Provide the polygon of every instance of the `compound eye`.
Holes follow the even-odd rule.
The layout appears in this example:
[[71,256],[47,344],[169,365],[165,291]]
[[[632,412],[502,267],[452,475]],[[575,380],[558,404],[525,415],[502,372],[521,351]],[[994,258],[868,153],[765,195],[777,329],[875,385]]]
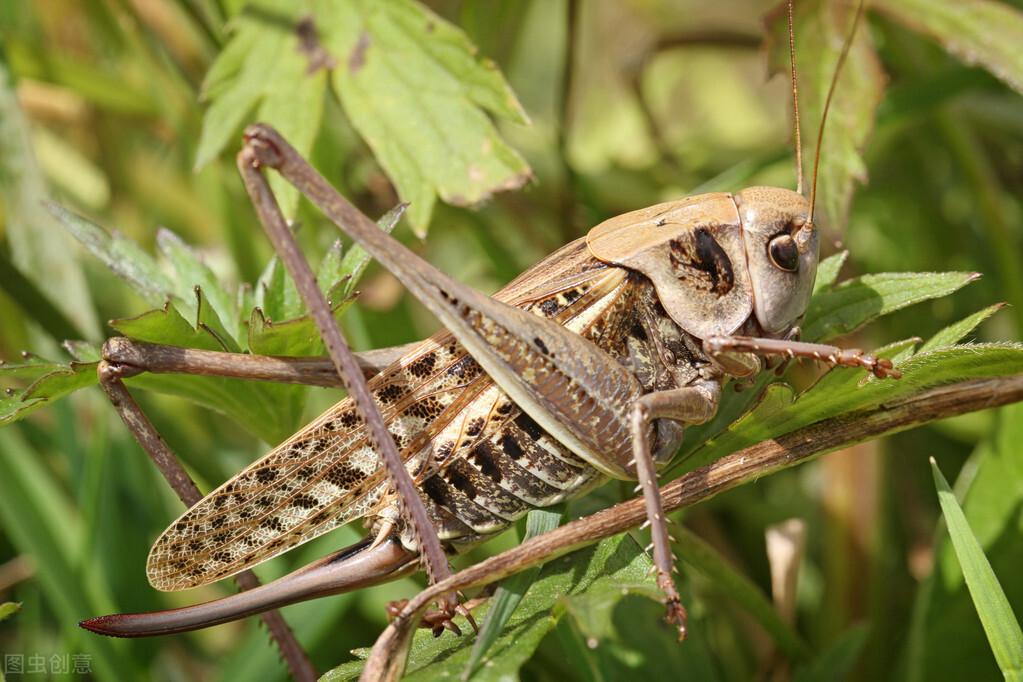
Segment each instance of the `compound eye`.
[[771,239],[768,245],[768,254],[771,261],[777,268],[787,272],[796,272],[799,265],[799,253],[794,239],[789,234],[784,234]]

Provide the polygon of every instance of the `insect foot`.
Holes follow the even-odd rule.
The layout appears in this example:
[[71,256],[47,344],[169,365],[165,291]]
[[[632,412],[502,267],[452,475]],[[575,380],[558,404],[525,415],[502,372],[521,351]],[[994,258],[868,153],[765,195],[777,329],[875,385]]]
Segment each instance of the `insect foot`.
[[[423,616],[420,627],[430,629],[435,638],[441,636],[446,628],[457,636],[462,636],[462,631],[453,620],[456,614],[464,616],[476,634],[480,631],[477,624],[468,608],[461,604],[457,604],[451,607],[447,601],[442,601],[437,603],[440,608],[427,611]],[[408,604],[407,598],[390,602],[386,606],[387,615],[392,621],[401,617],[401,613]]]

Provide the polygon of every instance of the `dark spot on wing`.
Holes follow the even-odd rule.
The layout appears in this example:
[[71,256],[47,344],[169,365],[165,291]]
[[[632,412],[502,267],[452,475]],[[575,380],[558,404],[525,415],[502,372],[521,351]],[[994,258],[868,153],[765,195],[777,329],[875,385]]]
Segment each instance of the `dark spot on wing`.
[[391,383],[379,390],[377,394],[378,399],[385,404],[389,405],[400,399],[405,393],[405,389],[402,385],[395,383]]
[[515,418],[514,423],[521,429],[528,434],[531,439],[537,440],[544,434],[542,429],[527,413],[523,413]]
[[293,497],[290,502],[290,506],[306,509],[315,508],[318,504],[317,499],[308,494],[300,494]]
[[407,368],[408,372],[414,376],[421,379],[430,375],[434,368],[436,361],[436,357],[434,353],[430,352],[421,357],[412,363]]
[[524,453],[521,447],[515,439],[513,435],[505,433],[501,438],[499,443],[502,449],[508,456],[514,460],[518,460],[524,456]]
[[503,477],[503,473],[497,463],[496,455],[493,451],[493,447],[489,441],[483,441],[474,448],[471,455],[474,460],[479,467],[481,472],[499,484]]
[[470,480],[460,472],[454,469],[448,469],[446,472],[446,477],[448,481],[452,486],[466,495],[471,500],[475,498],[478,494],[476,488]]
[[446,483],[438,476],[433,476],[423,481],[422,488],[433,502],[440,506],[447,506],[448,502],[448,493]]

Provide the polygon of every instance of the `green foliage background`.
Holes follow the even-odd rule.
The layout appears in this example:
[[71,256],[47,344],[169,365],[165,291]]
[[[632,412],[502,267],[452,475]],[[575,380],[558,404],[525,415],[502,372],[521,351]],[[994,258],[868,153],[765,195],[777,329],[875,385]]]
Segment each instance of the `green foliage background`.
[[[0,379],[12,391],[0,405],[0,443],[0,601],[23,605],[0,624],[0,654],[87,653],[97,679],[274,679],[286,674],[255,620],[176,637],[127,642],[98,638],[76,628],[84,616],[179,606],[229,593],[227,584],[180,594],[157,594],[144,581],[148,545],[181,509],[95,388],[90,364],[103,337],[117,333],[184,345],[298,355],[316,353],[317,341],[259,229],[232,164],[242,125],[258,118],[274,123],[348,196],[375,218],[402,199],[413,204],[395,234],[454,277],[489,292],[604,218],[670,198],[755,184],[794,186],[787,80],[767,73],[785,65],[778,9],[756,0],[494,0],[490,1],[228,0],[48,1],[0,4],[0,356],[11,361]],[[554,563],[542,569],[480,676],[520,673],[526,679],[620,679],[634,673],[727,681],[789,672],[800,679],[994,679],[999,673],[943,530],[927,457],[953,475],[964,511],[1018,615],[1022,610],[1023,411],[1016,407],[958,418],[834,455],[731,492],[684,514],[683,583],[693,617],[691,641],[677,647],[644,594],[643,559],[628,536],[575,557],[576,574]],[[849,249],[841,278],[880,272],[977,271],[985,276],[962,290],[968,275],[866,279],[833,289],[839,257],[816,303],[814,337],[853,333],[842,343],[870,347],[935,332],[986,309],[920,349],[913,366],[921,382],[944,371],[1020,372],[1018,348],[948,350],[963,335],[986,342],[1020,339],[1023,331],[1023,56],[1023,3],[981,0],[875,0],[851,52],[825,138],[819,191],[826,255]],[[339,397],[329,390],[143,377],[137,397],[204,489],[210,489]],[[292,192],[281,196],[355,346],[368,349],[424,338],[437,324],[385,273],[371,264],[353,306],[344,275],[357,269],[359,251],[334,245],[338,234]],[[381,631],[386,601],[411,595],[417,581],[405,581],[284,610],[321,672],[332,669]],[[804,140],[812,152],[823,99],[850,15],[848,3],[796,3]],[[703,449],[709,429],[690,434],[688,466],[757,439],[834,406],[820,397],[854,395],[857,380],[837,373],[793,408],[787,389],[774,388],[754,415]],[[772,618],[764,529],[793,516],[806,521],[808,542],[793,627]],[[257,569],[263,579],[277,576],[358,537],[355,528],[334,532]],[[630,495],[627,486],[610,485],[566,509],[572,517]],[[867,290],[888,308],[927,300],[858,330],[879,311],[855,296]],[[514,530],[457,561],[468,562],[515,543]],[[303,40],[293,27],[309,16],[317,31]],[[811,383],[810,367],[788,376],[799,389]],[[453,644],[442,640],[419,655],[439,656]],[[912,343],[888,349],[908,363]],[[977,355],[974,369],[956,369],[968,352]]]

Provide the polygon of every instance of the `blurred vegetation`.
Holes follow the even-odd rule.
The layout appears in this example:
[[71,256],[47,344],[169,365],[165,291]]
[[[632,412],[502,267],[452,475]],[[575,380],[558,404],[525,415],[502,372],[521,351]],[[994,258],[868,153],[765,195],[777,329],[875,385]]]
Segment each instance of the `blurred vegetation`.
[[[673,197],[760,184],[795,186],[787,77],[768,75],[786,64],[782,15],[770,0],[493,0],[245,2],[241,0],[45,0],[0,6],[0,356],[19,366],[0,375],[10,392],[0,406],[0,448],[0,601],[22,604],[0,624],[0,654],[87,654],[96,679],[276,679],[287,674],[255,619],[175,637],[125,642],[96,637],[76,628],[78,619],[104,613],[173,607],[229,593],[231,586],[216,585],[182,594],[157,594],[144,580],[147,547],[182,509],[101,396],[87,367],[103,337],[119,333],[169,342],[301,354],[317,350],[292,291],[276,266],[233,166],[242,125],[263,118],[281,128],[330,180],[372,217],[381,216],[401,199],[413,204],[394,234],[451,275],[488,293],[604,218]],[[628,537],[588,550],[609,569],[568,582],[553,565],[542,569],[516,617],[558,612],[519,644],[524,679],[620,679],[638,667],[654,678],[685,674],[692,679],[995,679],[999,672],[946,533],[936,531],[940,512],[927,458],[953,478],[963,510],[1017,614],[1023,613],[1023,460],[1020,407],[964,416],[851,449],[731,492],[683,514],[683,585],[693,618],[691,641],[677,647],[641,587],[617,603],[611,577],[639,583],[642,558]],[[1000,301],[959,330],[982,342],[1023,337],[1023,1],[874,0],[839,85],[822,155],[820,202],[826,255],[849,249],[841,278],[880,272],[955,271],[984,273],[977,282],[934,280],[923,301],[854,332],[843,344],[870,347],[934,333]],[[204,490],[211,489],[339,397],[335,391],[188,381],[138,381],[140,402]],[[322,672],[333,668],[381,632],[386,601],[411,595],[418,581],[404,581],[285,609],[284,614]],[[388,274],[371,264],[341,322],[356,347],[375,348],[424,338],[437,324]],[[823,99],[850,16],[849,3],[797,2],[804,148],[811,154]],[[772,589],[765,530],[791,517],[805,521],[807,542],[796,594],[794,624],[776,623],[757,610]],[[282,198],[325,289],[336,290],[353,264],[335,244],[337,233],[310,206],[285,191]],[[330,534],[256,569],[267,580],[357,538],[351,527]],[[570,517],[628,496],[630,486],[610,485],[567,509]],[[517,542],[514,530],[456,561],[471,561]],[[47,373],[46,402],[22,392]],[[743,442],[748,421],[717,443]],[[811,382],[806,366],[789,374],[798,387]],[[692,453],[707,430],[689,435]],[[307,16],[316,31],[294,29]]]

